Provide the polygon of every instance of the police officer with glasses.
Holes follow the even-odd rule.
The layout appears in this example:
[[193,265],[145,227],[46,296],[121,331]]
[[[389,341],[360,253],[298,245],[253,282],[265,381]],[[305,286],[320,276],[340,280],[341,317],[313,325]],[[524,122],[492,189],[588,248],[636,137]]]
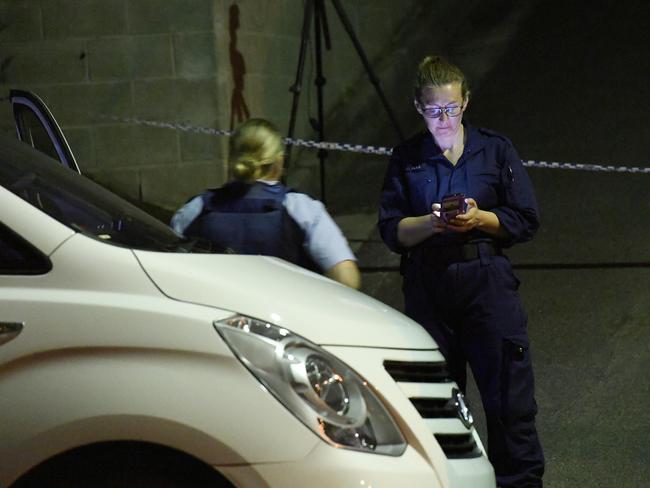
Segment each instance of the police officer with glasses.
[[462,119],[471,98],[466,77],[458,67],[439,56],[427,56],[420,64],[416,75],[414,104],[427,129],[393,149],[380,197],[379,226],[382,238],[391,250],[400,254],[406,314],[424,326],[436,341],[447,361],[453,378],[464,392],[466,387],[466,365],[470,365],[479,390],[486,416],[488,436],[488,456],[494,467],[498,485],[503,488],[538,488],[542,486],[544,458],[535,425],[537,407],[534,397],[534,382],[527,327],[527,317],[518,293],[519,281],[502,249],[532,239],[539,226],[538,207],[532,186],[515,148],[507,138],[490,130],[471,126]]

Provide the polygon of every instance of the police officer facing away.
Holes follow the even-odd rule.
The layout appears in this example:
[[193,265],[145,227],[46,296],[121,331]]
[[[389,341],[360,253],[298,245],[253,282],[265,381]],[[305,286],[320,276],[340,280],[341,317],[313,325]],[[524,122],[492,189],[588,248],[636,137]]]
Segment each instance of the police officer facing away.
[[489,130],[472,127],[462,120],[468,105],[469,91],[465,76],[459,68],[439,56],[428,56],[419,65],[415,85],[415,108],[422,117],[427,129],[393,150],[380,199],[379,226],[382,237],[391,250],[400,253],[406,313],[425,327],[437,342],[448,363],[453,378],[464,392],[466,385],[466,363],[470,365],[480,392],[487,422],[489,458],[494,467],[498,485],[503,488],[542,487],[544,457],[535,427],[536,403],[527,329],[527,318],[518,293],[519,281],[502,249],[531,239],[539,226],[537,205],[532,186],[515,149],[508,139]]
[[281,135],[271,123],[262,119],[249,119],[237,128],[230,139],[229,158],[233,180],[220,188],[206,191],[192,199],[175,213],[171,222],[173,229],[189,237],[194,236],[205,238],[222,248],[229,248],[240,254],[259,254],[279,257],[309,269],[322,271],[325,275],[357,290],[360,285],[360,275],[355,258],[343,234],[327,212],[323,204],[301,193],[295,192],[279,182],[283,169],[283,147]]

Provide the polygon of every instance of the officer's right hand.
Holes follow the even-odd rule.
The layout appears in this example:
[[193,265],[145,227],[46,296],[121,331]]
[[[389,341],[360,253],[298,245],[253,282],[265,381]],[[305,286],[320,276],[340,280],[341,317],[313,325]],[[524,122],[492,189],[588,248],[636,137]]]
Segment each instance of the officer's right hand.
[[445,232],[447,226],[446,222],[442,218],[440,210],[441,210],[441,203],[433,203],[431,209],[432,209],[431,218],[431,222],[434,233],[440,233]]

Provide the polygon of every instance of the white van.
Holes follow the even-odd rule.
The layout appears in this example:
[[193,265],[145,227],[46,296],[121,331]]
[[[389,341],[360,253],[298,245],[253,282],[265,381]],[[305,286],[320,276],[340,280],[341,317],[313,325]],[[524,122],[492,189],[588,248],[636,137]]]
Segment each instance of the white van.
[[495,478],[462,396],[449,377],[437,345],[418,324],[368,296],[276,258],[207,252],[202,243],[184,239],[165,225],[81,175],[61,131],[42,102],[29,92],[11,91],[19,139],[1,138],[0,152],[0,486],[167,486],[359,488],[402,487],[494,488]]

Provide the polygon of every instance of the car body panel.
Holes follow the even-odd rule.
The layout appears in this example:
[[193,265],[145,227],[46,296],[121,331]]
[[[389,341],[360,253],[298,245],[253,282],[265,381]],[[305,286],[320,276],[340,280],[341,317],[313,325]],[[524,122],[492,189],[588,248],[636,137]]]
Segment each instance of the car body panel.
[[[98,348],[58,349],[3,365],[0,377],[0,408],[7,419],[11,411],[12,424],[2,425],[0,486],[5,486],[25,471],[56,454],[81,446],[104,441],[129,440],[154,443],[176,448],[212,465],[275,462],[300,459],[321,441],[259,385],[233,356],[214,354],[209,355],[162,349]],[[269,425],[273,425],[275,435],[269,435]]]
[[[235,466],[219,466],[218,469],[238,486],[245,486],[269,488],[283,488],[288,486],[316,488],[394,488],[398,487],[419,488],[439,488],[443,486],[432,474],[430,464],[414,449],[410,446],[403,455],[398,458],[386,456],[370,456],[362,453],[346,451],[321,444],[302,462],[270,463],[259,465]],[[482,488],[478,485],[462,487],[463,488]]]
[[[21,335],[0,347],[0,410],[14,420],[0,425],[0,486],[5,486],[26,468],[59,453],[88,443],[115,440],[140,440],[178,448],[212,465],[248,462],[275,462],[300,459],[320,441],[262,387],[239,362],[214,330],[213,321],[233,315],[230,311],[173,301],[161,294],[141,269],[131,250],[106,244],[76,233],[51,255],[52,271],[42,276],[1,276],[0,283],[0,319],[24,323]],[[259,442],[260,432],[267,432],[269,423],[277,427],[282,436],[264,436],[264,442]]]
[[369,347],[382,347],[436,349],[436,344],[421,326],[377,300],[331,280],[276,258],[260,256],[216,255],[208,259],[201,255],[181,254],[170,256],[143,251],[134,251],[147,273],[164,294],[178,300],[207,305],[218,305],[285,327],[319,344],[362,345]]

